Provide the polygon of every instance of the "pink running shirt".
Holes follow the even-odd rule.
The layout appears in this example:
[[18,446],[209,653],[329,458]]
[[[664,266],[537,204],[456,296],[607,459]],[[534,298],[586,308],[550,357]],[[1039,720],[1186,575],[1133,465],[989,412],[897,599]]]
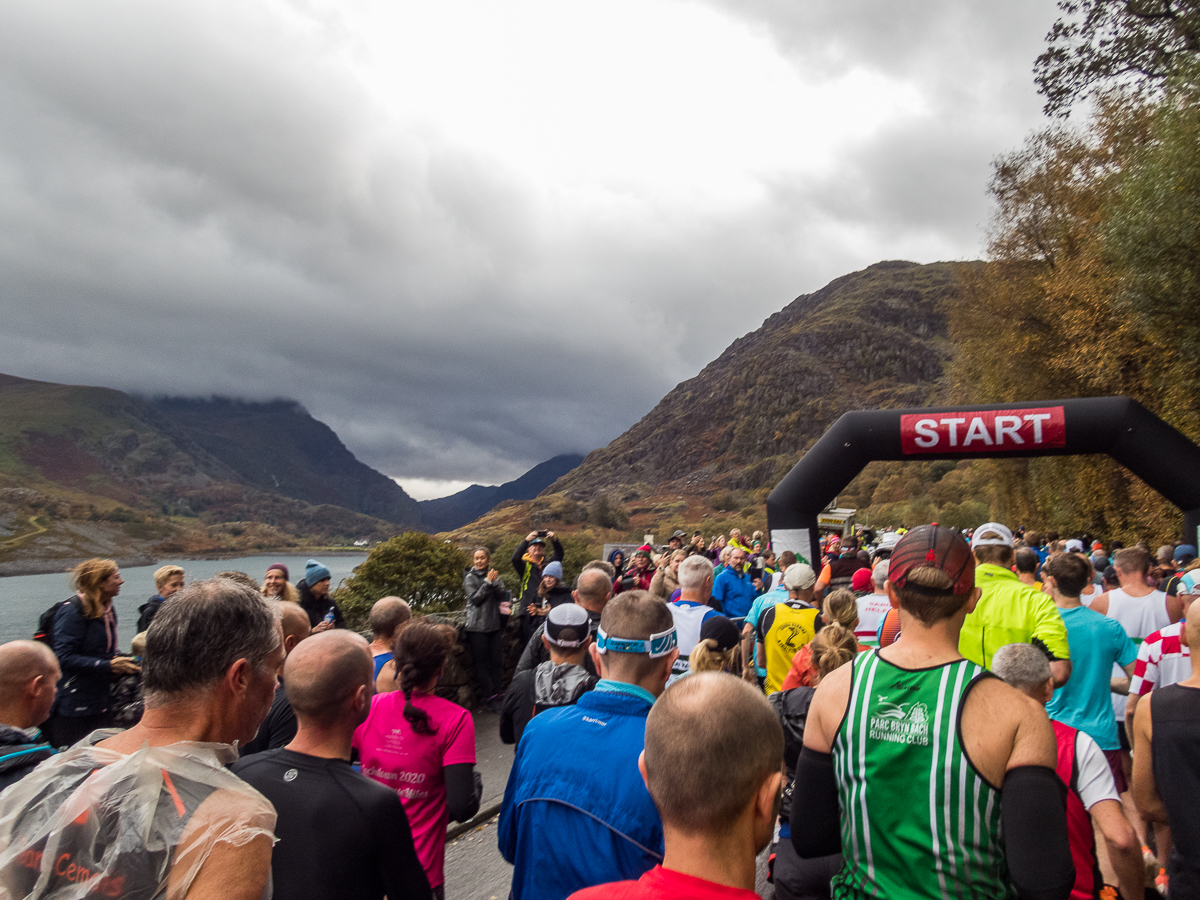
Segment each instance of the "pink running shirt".
[[418,734],[403,716],[405,698],[401,691],[375,695],[368,719],[356,730],[353,743],[360,753],[363,774],[397,791],[409,821],[417,854],[433,888],[444,883],[444,857],[446,828],[448,823],[443,766],[476,762],[474,724],[468,710],[435,695],[413,694],[413,705],[426,712],[435,731],[432,735]]

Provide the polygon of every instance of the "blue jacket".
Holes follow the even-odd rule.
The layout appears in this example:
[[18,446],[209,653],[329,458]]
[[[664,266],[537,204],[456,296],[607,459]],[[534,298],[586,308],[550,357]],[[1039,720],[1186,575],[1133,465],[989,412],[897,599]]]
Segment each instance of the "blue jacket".
[[61,605],[54,619],[53,645],[62,673],[54,708],[55,714],[70,717],[77,717],[103,714],[109,710],[109,697],[112,674],[110,660],[115,653],[115,645],[110,651],[104,617],[87,619],[76,603],[68,602]]
[[713,598],[721,602],[724,615],[730,618],[741,618],[747,615],[757,595],[757,590],[752,581],[748,572],[738,573],[731,568],[727,567],[716,577],[712,593]]
[[531,720],[519,743],[503,799],[498,826],[499,848],[504,858],[514,865],[512,888],[513,900],[563,900],[576,890],[608,882],[636,879],[661,861],[663,842],[662,822],[639,772],[636,761],[644,748],[645,726],[650,704],[644,699],[624,694],[594,691],[581,696],[576,705],[542,712]]

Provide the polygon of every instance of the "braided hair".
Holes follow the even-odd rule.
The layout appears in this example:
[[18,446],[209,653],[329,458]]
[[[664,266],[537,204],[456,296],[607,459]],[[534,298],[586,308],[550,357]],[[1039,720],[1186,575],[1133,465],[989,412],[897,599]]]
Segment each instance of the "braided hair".
[[393,650],[401,689],[405,699],[404,716],[416,733],[427,735],[435,734],[436,730],[431,724],[427,713],[412,704],[413,689],[427,683],[439,673],[455,640],[455,632],[453,628],[427,621],[416,621],[404,628],[396,639]]

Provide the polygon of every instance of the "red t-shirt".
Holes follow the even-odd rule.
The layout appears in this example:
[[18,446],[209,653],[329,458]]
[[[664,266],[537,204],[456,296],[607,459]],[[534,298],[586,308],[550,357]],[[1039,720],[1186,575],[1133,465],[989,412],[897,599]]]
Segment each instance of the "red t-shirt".
[[621,881],[591,887],[573,893],[567,900],[762,900],[756,892],[727,886],[657,866],[635,881]]

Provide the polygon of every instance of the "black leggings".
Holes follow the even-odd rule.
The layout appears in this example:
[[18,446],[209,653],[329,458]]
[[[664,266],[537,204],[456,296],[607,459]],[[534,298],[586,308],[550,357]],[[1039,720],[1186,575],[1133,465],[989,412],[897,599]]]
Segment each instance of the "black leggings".
[[480,702],[503,692],[502,630],[487,632],[465,632],[474,658],[475,679]]

